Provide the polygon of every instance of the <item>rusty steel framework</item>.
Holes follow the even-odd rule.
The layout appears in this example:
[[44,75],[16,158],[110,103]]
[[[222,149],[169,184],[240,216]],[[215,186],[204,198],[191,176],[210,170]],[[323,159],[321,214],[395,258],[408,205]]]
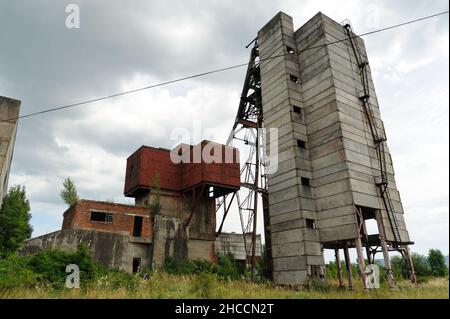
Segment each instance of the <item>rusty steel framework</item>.
[[[258,214],[258,208],[262,207],[264,223],[266,268],[270,277],[271,269],[271,246],[269,226],[266,164],[263,149],[265,142],[265,135],[262,130],[263,122],[259,57],[259,51],[257,38],[246,47],[253,44],[241,96],[238,110],[233,127],[227,141],[227,146],[232,146],[235,141],[243,142],[246,146],[246,152],[245,161],[240,171],[241,181],[241,190],[225,196],[217,202],[217,213],[223,205],[223,217],[217,235],[221,233],[225,219],[229,212],[233,200],[236,199],[239,213],[246,256],[246,264],[251,270],[252,275],[255,275],[256,255],[255,257]],[[249,243],[246,238],[248,233],[253,234]]]

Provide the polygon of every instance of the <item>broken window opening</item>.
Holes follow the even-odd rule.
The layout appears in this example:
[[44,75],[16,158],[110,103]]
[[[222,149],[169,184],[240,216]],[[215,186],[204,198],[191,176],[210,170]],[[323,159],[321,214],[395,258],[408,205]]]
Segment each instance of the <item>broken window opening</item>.
[[143,217],[141,216],[134,216],[133,237],[141,237],[142,235]]
[[310,179],[305,177],[301,177],[301,184],[304,186],[308,186],[309,188],[310,184]]
[[133,258],[133,263],[132,265],[133,269],[133,273],[135,273],[140,272],[141,260],[141,258],[135,258],[137,257]]
[[306,142],[302,140],[297,140],[297,146],[300,148],[305,149],[306,147]]
[[290,79],[291,81],[296,83],[297,85],[299,82],[298,77],[291,74],[290,75]]
[[295,53],[295,49],[289,46],[286,46],[286,47],[288,54],[294,54]]
[[316,229],[315,220],[313,219],[306,219],[306,227],[312,229]]
[[293,106],[293,112],[299,114],[303,113],[301,112],[301,108],[297,106]]
[[113,217],[112,213],[111,213],[92,211],[91,214],[90,220],[92,221],[96,221],[108,223],[112,223],[113,221]]

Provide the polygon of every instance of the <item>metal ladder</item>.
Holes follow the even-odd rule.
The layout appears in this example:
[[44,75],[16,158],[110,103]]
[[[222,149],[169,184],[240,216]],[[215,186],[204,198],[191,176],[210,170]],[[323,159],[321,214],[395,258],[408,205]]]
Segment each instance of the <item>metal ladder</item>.
[[370,92],[368,72],[369,62],[364,59],[351,26],[348,22],[344,27],[345,29],[358,65],[361,81],[363,88],[363,92],[359,97],[364,109],[375,145],[381,173],[380,178],[376,183],[380,191],[383,202],[388,215],[395,242],[399,243],[401,242],[401,238],[398,226],[398,223],[392,200],[389,193],[388,184],[389,183],[388,179],[385,148],[386,137],[379,131],[375,117],[370,102]]

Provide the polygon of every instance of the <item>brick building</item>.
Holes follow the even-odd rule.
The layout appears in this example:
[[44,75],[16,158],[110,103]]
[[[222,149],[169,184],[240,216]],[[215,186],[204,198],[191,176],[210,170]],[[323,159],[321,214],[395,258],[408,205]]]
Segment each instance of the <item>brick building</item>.
[[150,266],[160,266],[168,256],[177,259],[205,259],[211,261],[215,261],[216,223],[215,198],[236,190],[240,188],[240,177],[239,154],[237,149],[206,141],[194,146],[182,144],[172,151],[165,149],[142,146],[127,159],[124,194],[135,199],[135,205],[129,205],[89,200],[80,200],[65,211],[61,230],[29,240],[22,250],[23,254],[34,253],[43,249],[57,249],[73,251],[82,242],[87,243],[94,259],[109,267],[114,267],[130,272],[135,272]]
[[135,237],[140,237],[144,239],[152,239],[153,231],[151,215],[150,209],[142,207],[106,202],[87,200],[80,200],[63,213],[64,216],[62,229],[74,229],[95,230],[115,233]]
[[55,249],[69,251],[74,251],[81,242],[88,244],[92,257],[97,261],[108,267],[121,269],[128,272],[135,272],[151,266],[152,262],[153,230],[151,211],[147,208],[101,201],[85,200],[80,200],[65,211],[61,230],[29,240],[20,253],[29,254],[45,249]]

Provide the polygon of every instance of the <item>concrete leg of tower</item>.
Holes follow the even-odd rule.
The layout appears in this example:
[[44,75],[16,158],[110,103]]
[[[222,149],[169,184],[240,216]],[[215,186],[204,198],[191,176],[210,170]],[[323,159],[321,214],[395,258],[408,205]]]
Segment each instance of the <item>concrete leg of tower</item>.
[[410,279],[412,283],[416,284],[417,282],[416,274],[414,269],[414,265],[412,259],[411,252],[410,254],[410,249],[408,245],[406,245],[405,248],[405,254],[406,260],[408,267],[410,275]]
[[341,289],[345,286],[343,284],[342,271],[342,266],[340,257],[339,250],[338,248],[335,248],[335,255],[337,268],[337,272],[339,284],[339,289]]
[[357,252],[357,257],[359,273],[361,282],[362,282],[362,286],[365,288],[367,288],[366,283],[365,264],[362,248],[362,246],[361,237],[359,237],[355,239],[355,244]]
[[348,283],[348,287],[351,291],[353,288],[353,277],[351,263],[349,252],[348,243],[347,241],[344,241],[344,253],[346,268]]
[[382,250],[384,259],[384,263],[387,274],[388,285],[390,289],[394,287],[394,278],[390,259],[388,247],[385,238],[383,222],[382,220],[381,213],[378,209],[375,213],[377,223],[379,232],[379,237]]

